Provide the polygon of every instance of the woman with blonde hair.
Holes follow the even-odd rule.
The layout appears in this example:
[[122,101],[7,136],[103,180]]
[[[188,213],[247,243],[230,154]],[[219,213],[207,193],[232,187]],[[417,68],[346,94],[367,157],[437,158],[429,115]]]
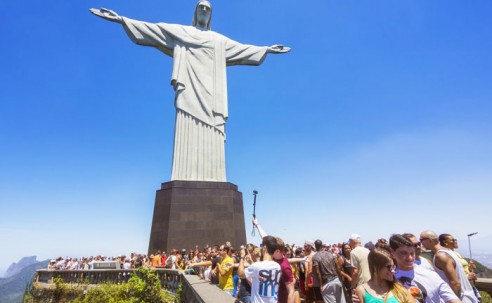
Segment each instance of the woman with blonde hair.
[[380,247],[370,252],[368,256],[368,260],[371,279],[367,282],[357,287],[355,291],[361,303],[414,303],[415,301],[406,288],[405,288],[395,281],[394,274],[396,267],[389,251]]

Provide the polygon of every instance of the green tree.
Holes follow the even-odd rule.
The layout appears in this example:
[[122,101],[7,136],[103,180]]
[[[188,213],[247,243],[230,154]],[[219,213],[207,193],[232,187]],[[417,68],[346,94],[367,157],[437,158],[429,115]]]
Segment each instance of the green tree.
[[486,292],[484,291],[480,291],[480,296],[481,294],[482,298],[481,302],[484,303],[492,303],[492,299],[490,295]]
[[174,298],[162,290],[160,282],[154,270],[144,268],[140,268],[134,272],[128,282],[123,284],[105,283],[93,288],[89,289],[84,299],[84,302],[91,303],[163,303],[174,302]]

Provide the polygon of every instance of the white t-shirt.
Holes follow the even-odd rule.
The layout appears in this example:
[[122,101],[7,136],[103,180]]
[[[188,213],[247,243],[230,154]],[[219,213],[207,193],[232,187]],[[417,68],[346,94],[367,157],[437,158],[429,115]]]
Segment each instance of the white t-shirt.
[[251,303],[277,303],[278,297],[278,292],[281,274],[281,269],[279,264],[274,261],[263,261],[261,262],[257,262],[245,269],[245,275],[248,280],[251,281]]
[[69,270],[79,270],[80,268],[79,263],[74,261],[73,260],[70,264],[69,262],[69,266],[67,266]]
[[406,271],[398,269],[395,273],[395,278],[410,291],[417,301],[421,303],[434,303],[447,302],[451,300],[459,300],[447,283],[442,280],[436,272],[427,269],[421,266],[414,266],[414,270]]
[[422,267],[432,271],[435,271],[433,266],[428,259],[424,258],[425,257],[420,257],[420,263],[417,263],[417,259],[414,263],[419,266],[423,266]]
[[361,246],[357,246],[350,252],[351,258],[351,262],[353,266],[359,270],[359,273],[357,281],[357,286],[361,285],[369,281],[371,277],[368,264],[368,255],[370,251],[366,248]]
[[131,263],[127,262],[126,261],[123,265],[123,269],[128,270],[126,269],[131,269]]
[[55,268],[58,270],[63,270],[65,266],[65,262],[66,261],[62,260],[60,261],[55,264]]
[[176,255],[171,255],[167,257],[170,259],[168,260],[166,260],[166,265],[169,261],[171,264],[171,269],[176,269],[176,264],[175,264],[177,256],[176,258]]

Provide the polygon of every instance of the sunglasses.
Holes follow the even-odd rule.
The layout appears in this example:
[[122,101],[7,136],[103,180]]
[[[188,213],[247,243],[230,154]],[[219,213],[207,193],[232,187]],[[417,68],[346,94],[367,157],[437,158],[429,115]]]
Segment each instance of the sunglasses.
[[390,271],[395,271],[396,269],[396,265],[387,265],[384,267]]
[[418,243],[414,243],[414,247],[418,248],[422,246],[422,243],[420,242],[416,242]]

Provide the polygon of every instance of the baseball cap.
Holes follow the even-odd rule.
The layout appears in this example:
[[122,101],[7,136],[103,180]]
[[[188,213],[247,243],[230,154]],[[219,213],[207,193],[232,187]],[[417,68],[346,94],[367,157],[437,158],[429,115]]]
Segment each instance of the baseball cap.
[[314,250],[315,248],[314,243],[310,240],[306,240],[304,244],[305,245],[307,245],[313,248]]
[[349,240],[351,240],[357,242],[361,242],[361,236],[358,234],[354,234],[356,233],[350,235]]

